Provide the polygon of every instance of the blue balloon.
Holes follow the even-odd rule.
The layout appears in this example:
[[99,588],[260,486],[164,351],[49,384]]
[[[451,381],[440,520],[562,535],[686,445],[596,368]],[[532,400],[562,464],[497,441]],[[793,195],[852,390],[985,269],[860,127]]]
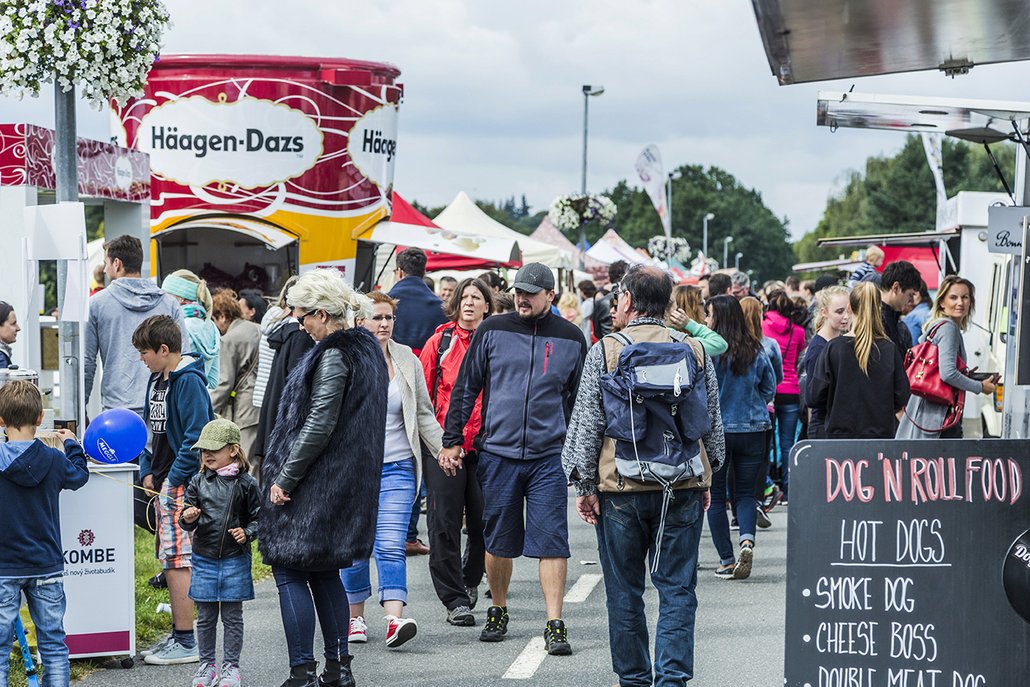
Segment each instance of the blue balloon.
[[85,432],[83,446],[87,455],[97,462],[109,464],[119,464],[131,461],[139,456],[145,448],[147,439],[147,428],[141,417],[131,410],[125,409],[111,409],[101,413],[91,421]]

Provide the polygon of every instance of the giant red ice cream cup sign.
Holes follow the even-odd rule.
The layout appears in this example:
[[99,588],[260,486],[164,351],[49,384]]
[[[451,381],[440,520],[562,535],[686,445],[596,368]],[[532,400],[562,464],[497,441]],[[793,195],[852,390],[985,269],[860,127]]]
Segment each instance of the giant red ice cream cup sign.
[[402,88],[394,82],[400,73],[391,65],[338,59],[218,55],[164,55],[151,71],[144,96],[114,110],[120,135],[128,146],[149,153],[152,172],[152,236],[164,238],[185,222],[216,215],[255,218],[297,237],[301,267],[331,264],[345,267],[353,263],[357,238],[388,214],[398,150],[397,120]]

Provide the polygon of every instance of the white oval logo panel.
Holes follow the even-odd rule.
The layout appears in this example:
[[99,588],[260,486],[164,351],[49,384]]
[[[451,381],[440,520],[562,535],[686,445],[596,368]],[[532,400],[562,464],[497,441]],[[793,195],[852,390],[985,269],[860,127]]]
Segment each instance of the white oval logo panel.
[[390,187],[393,183],[397,144],[398,109],[396,105],[388,103],[367,113],[355,123],[349,134],[348,152],[353,162],[362,175],[384,190]]
[[216,182],[232,183],[247,188],[270,186],[299,176],[314,166],[323,151],[323,134],[311,119],[301,111],[270,101],[246,98],[234,102],[216,103],[201,97],[191,97],[165,103],[153,109],[142,118],[138,134],[137,149],[149,154],[152,172],[184,185],[204,186]]

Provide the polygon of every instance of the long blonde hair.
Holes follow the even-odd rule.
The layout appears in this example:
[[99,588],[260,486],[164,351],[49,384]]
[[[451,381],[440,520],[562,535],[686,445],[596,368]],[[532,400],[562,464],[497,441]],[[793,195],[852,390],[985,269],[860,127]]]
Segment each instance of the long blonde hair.
[[861,282],[851,292],[849,302],[854,318],[851,330],[855,337],[854,348],[857,361],[862,371],[868,376],[868,364],[877,339],[887,339],[881,317],[881,300],[878,286],[871,282]]
[[672,297],[672,301],[675,306],[683,310],[692,321],[697,322],[703,322],[705,318],[701,289],[697,286],[685,284],[681,284],[673,287]]
[[751,334],[760,340],[764,338],[762,324],[764,312],[761,302],[756,297],[747,296],[739,301],[743,311],[745,322]]
[[960,330],[965,331],[975,309],[975,287],[970,281],[957,275],[948,275],[941,283],[934,299],[928,319],[924,326],[924,332],[934,320],[949,317],[944,312],[944,301],[952,287],[959,285],[967,286],[970,298],[969,308],[959,324]]
[[814,330],[817,332],[821,329],[826,319],[824,312],[829,310],[830,304],[834,297],[842,295],[849,298],[849,292],[847,288],[841,285],[833,285],[822,289],[815,295],[816,303],[816,313],[814,323]]

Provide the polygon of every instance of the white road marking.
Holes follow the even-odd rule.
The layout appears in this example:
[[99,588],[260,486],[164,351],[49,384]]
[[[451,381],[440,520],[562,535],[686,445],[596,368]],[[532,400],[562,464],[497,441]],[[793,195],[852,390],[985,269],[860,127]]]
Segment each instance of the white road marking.
[[582,574],[574,585],[566,594],[564,598],[564,603],[580,603],[585,601],[602,578],[602,574]]
[[533,677],[547,655],[542,637],[535,637],[530,639],[525,648],[510,666],[503,676],[504,679],[528,679]]

